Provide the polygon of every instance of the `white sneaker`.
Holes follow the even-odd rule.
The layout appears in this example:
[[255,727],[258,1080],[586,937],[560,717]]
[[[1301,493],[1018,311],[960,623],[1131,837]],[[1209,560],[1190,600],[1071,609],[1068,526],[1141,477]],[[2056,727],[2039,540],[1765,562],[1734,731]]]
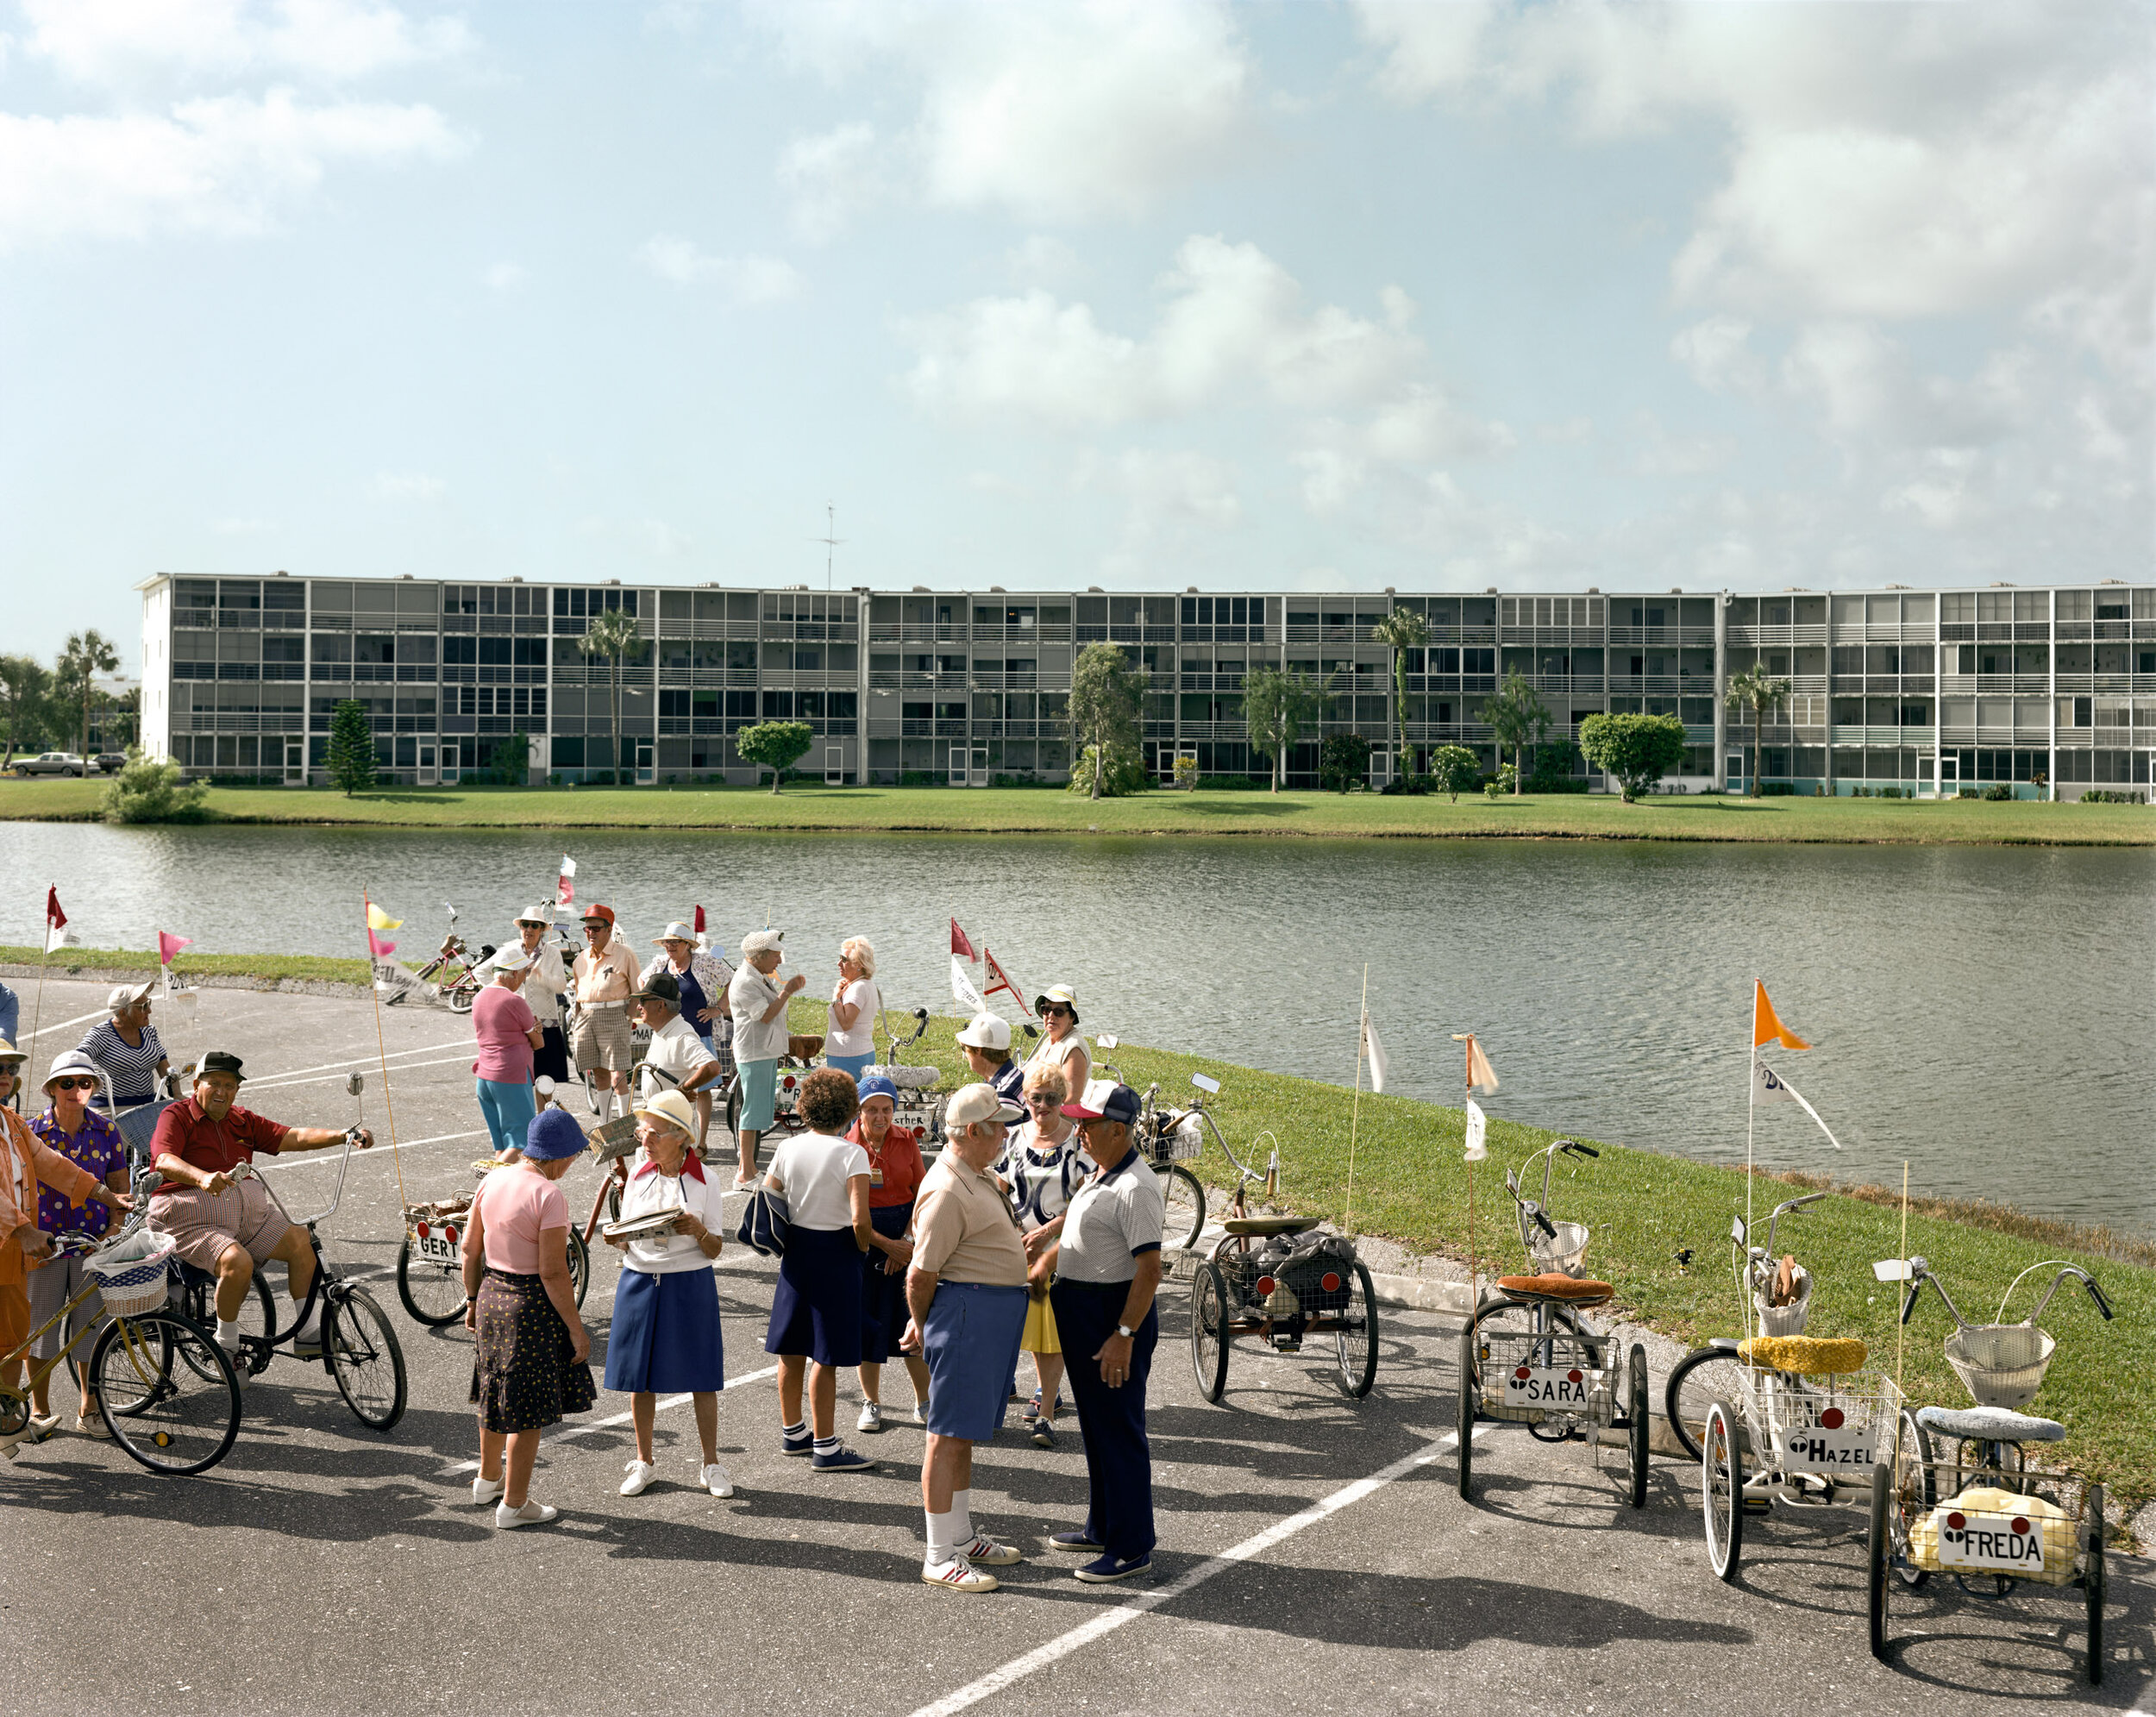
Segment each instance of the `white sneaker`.
[[511,1510],[504,1500],[497,1504],[495,1520],[496,1528],[508,1530],[529,1526],[550,1523],[558,1518],[559,1509],[529,1500],[520,1509]]
[[1000,1583],[994,1576],[975,1569],[963,1554],[954,1554],[950,1560],[941,1563],[924,1563],[919,1577],[924,1583],[960,1592],[981,1592],[997,1590]]
[[960,1547],[959,1555],[970,1563],[994,1566],[1014,1565],[1023,1560],[1022,1553],[1015,1547],[996,1542],[985,1535],[977,1535],[970,1543]]
[[882,1409],[879,1402],[864,1401],[856,1422],[856,1429],[862,1432],[873,1433],[880,1432],[883,1427]]
[[505,1494],[505,1482],[502,1479],[489,1481],[476,1476],[471,1486],[472,1500],[476,1506],[492,1502],[498,1502]]
[[655,1463],[633,1457],[625,1466],[625,1477],[619,1488],[619,1494],[624,1496],[636,1496],[645,1490],[657,1479],[657,1469]]
[[927,1422],[926,1410],[927,1403],[925,1400],[918,1400],[907,1420],[913,1426],[925,1428]]
[[727,1470],[721,1463],[711,1463],[702,1465],[700,1471],[700,1482],[712,1495],[721,1498],[730,1498],[735,1495],[735,1486]]

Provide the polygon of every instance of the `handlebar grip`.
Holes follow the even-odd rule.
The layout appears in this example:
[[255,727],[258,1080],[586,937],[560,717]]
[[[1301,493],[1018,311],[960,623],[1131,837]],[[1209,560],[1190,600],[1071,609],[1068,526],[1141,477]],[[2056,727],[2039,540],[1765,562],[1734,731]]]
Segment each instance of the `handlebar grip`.
[[1921,1281],[1912,1283],[1907,1293],[1901,1313],[1901,1321],[1904,1325],[1909,1322],[1921,1294]]
[[2084,1283],[2090,1295],[2105,1320],[2110,1321],[2114,1315],[2110,1304],[2097,1282],[2092,1278],[2084,1278]]
[[1553,1224],[1541,1210],[1536,1209],[1532,1213],[1538,1225],[1548,1238],[1556,1238],[1556,1230]]
[[1599,1151],[1591,1146],[1576,1142],[1570,1148],[1575,1151],[1592,1158],[1599,1158]]

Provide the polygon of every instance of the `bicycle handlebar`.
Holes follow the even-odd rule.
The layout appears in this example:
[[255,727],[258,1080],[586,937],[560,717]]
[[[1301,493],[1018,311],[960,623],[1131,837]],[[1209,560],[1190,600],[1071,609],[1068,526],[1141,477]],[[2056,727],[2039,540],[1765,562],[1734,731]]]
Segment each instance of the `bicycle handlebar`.
[[2101,1314],[2107,1322],[2112,1320],[2114,1314],[2110,1305],[2100,1287],[2093,1278],[2084,1277],[2084,1287]]
[[1539,1206],[1528,1206],[1527,1209],[1537,1225],[1548,1238],[1554,1238],[1557,1231],[1553,1223]]
[[1923,1278],[1918,1278],[1908,1289],[1901,1312],[1900,1321],[1904,1325],[1909,1323],[1921,1294]]
[[1568,1153],[1583,1155],[1591,1158],[1599,1158],[1599,1151],[1592,1147],[1576,1141],[1561,1140],[1557,1148]]

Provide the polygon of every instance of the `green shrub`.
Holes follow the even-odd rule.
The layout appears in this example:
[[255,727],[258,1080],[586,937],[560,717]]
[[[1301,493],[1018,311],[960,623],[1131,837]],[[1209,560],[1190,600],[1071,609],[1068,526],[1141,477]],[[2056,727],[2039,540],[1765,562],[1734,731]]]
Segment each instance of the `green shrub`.
[[1216,775],[1201,775],[1197,783],[1200,791],[1263,791],[1269,786],[1268,781],[1241,774]]
[[211,816],[206,804],[208,784],[201,782],[185,783],[177,762],[149,761],[137,746],[128,749],[126,764],[107,786],[98,805],[104,821],[115,824],[199,824]]
[[[1153,783],[1137,751],[1120,745],[1111,745],[1101,770],[1100,793],[1103,797],[1131,796],[1145,792]],[[1094,788],[1094,747],[1087,745],[1074,761],[1068,791],[1090,795]]]
[[1184,791],[1195,791],[1200,782],[1196,756],[1188,755],[1180,755],[1175,757],[1173,766],[1173,776],[1175,787]]
[[2013,787],[2009,783],[1999,782],[1984,788],[1981,796],[1986,801],[2001,802],[2012,800],[2015,797]]
[[1472,790],[1477,783],[1479,767],[1472,752],[1463,747],[1450,745],[1438,748],[1432,753],[1430,779],[1432,791],[1445,793],[1454,803],[1461,792]]
[[2147,802],[2145,794],[2138,791],[2124,791],[2091,788],[2084,790],[2081,795],[2081,802],[2108,804],[2142,804]]
[[1325,738],[1320,747],[1319,775],[1321,786],[1326,791],[1344,793],[1367,785],[1368,764],[1372,743],[1360,734],[1336,734]]
[[1676,717],[1625,714],[1592,715],[1580,724],[1580,747],[1587,758],[1619,781],[1622,798],[1631,803],[1641,793],[1651,790],[1662,776],[1682,763],[1685,743],[1684,725]]

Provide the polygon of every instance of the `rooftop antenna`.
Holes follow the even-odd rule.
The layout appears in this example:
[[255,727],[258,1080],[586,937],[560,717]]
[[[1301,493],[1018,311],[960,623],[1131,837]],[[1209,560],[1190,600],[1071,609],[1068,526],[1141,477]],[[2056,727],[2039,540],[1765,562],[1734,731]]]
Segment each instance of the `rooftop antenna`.
[[833,561],[835,548],[847,541],[835,536],[835,504],[827,502],[827,535],[823,538],[810,540],[822,542],[827,547],[827,595],[833,590]]

